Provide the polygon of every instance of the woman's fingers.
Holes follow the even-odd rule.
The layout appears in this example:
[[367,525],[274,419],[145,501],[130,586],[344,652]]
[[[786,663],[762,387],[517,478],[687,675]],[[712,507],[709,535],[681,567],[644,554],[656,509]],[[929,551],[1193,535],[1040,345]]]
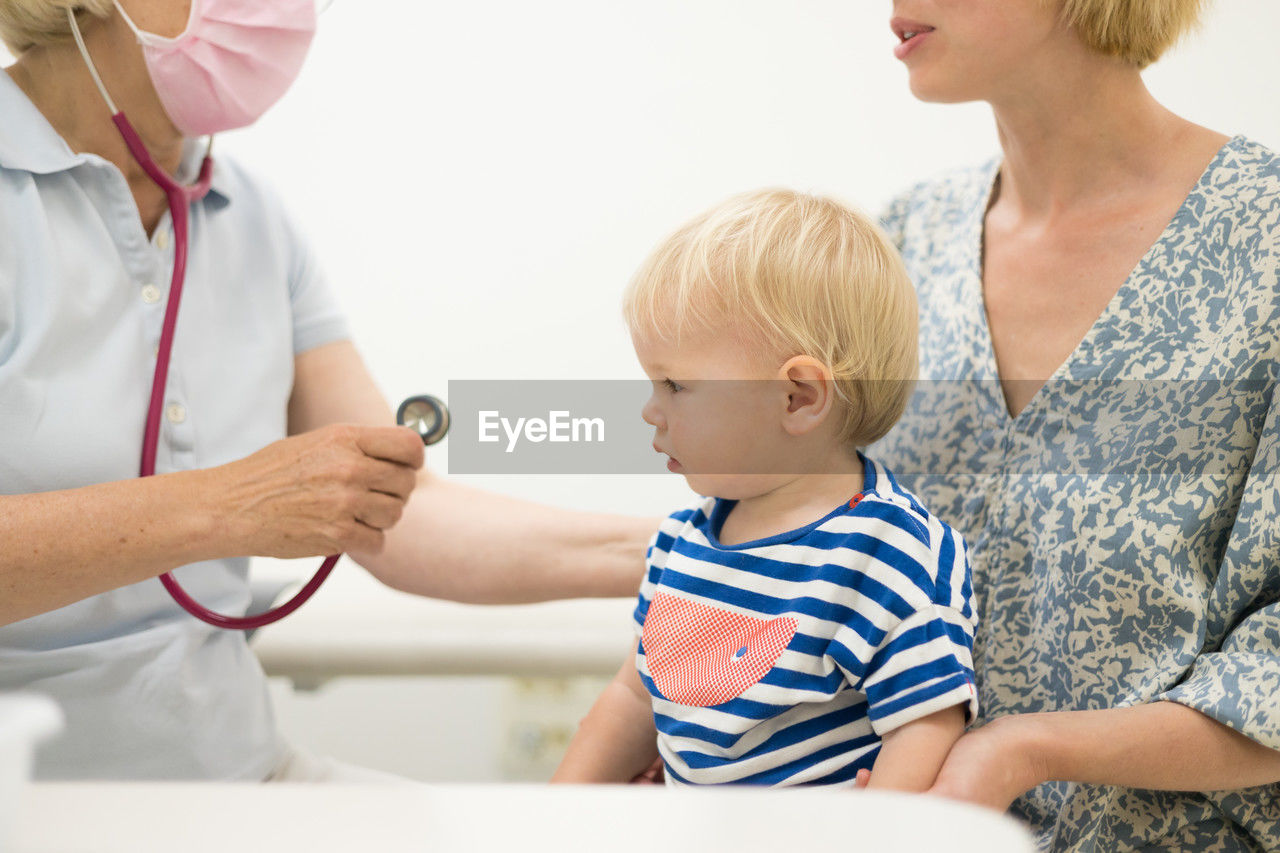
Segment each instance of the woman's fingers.
[[665,784],[663,759],[659,757],[644,771],[632,779],[630,784]]
[[424,465],[424,447],[421,437],[415,432],[406,427],[357,427],[349,427],[356,431],[355,442],[358,449],[366,456],[407,466],[416,470]]
[[416,470],[405,465],[376,460],[371,460],[369,472],[364,484],[370,491],[377,492],[406,501],[417,485]]
[[334,550],[344,552],[357,551],[363,553],[378,553],[382,551],[385,541],[385,534],[383,530],[372,527],[356,520],[353,525],[339,544]]
[[358,456],[351,467],[342,459],[335,460],[335,468],[344,479],[347,492],[346,511],[355,524],[344,527],[340,544],[344,550],[379,551],[382,546],[382,532],[391,527],[400,519],[405,505],[416,484],[416,471],[423,463],[422,441],[416,433],[402,427],[373,427],[349,426],[336,430],[335,442],[348,441]]
[[416,471],[423,463],[423,445],[416,433],[405,428],[337,425],[278,441],[247,458],[209,473],[226,487],[221,491],[229,536],[245,543],[246,553],[280,557],[295,557],[328,554],[349,550],[377,552],[383,547],[383,532],[397,523],[416,484]]
[[367,492],[363,499],[361,508],[354,515],[355,520],[371,528],[378,530],[385,530],[393,526],[399,519],[403,511],[405,500],[378,492]]

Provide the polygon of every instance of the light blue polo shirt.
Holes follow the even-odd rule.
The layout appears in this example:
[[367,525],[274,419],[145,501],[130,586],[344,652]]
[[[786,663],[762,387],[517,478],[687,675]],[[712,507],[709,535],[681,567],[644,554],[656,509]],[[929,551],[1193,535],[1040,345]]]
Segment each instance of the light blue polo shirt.
[[[74,153],[6,73],[0,76],[0,493],[19,495],[137,477],[143,426],[172,267],[173,236],[168,213],[148,241],[126,182],[117,168],[97,156]],[[38,778],[263,779],[283,756],[262,671],[240,632],[218,630],[184,614],[154,578],[0,628],[0,691],[29,690],[49,695],[63,705],[69,729],[38,756]],[[295,354],[348,336],[348,329],[310,251],[273,194],[225,157],[213,171],[212,191],[192,209],[190,254],[169,377],[156,473],[215,466],[244,457],[285,435]],[[183,566],[175,575],[198,600],[221,612],[243,614],[249,602],[247,557]],[[191,144],[180,177],[194,177],[204,149]]]

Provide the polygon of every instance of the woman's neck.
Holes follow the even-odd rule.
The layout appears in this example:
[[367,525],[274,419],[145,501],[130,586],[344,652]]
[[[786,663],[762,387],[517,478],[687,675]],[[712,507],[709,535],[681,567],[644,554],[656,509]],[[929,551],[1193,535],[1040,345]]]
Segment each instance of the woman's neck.
[[999,203],[1012,207],[1023,219],[1052,220],[1063,211],[1086,215],[1091,205],[1105,204],[1135,188],[1156,182],[1169,163],[1168,152],[1197,148],[1194,159],[1203,159],[1200,150],[1215,150],[1226,139],[1173,115],[1153,98],[1136,68],[1116,60],[1089,57],[1054,65],[1055,81],[1026,80],[1026,85],[991,102],[1004,155],[999,192]]
[[[142,221],[150,233],[165,208],[165,196],[133,159],[111,119],[111,113],[95,85],[86,64],[73,41],[65,44],[29,48],[6,71],[74,152],[94,154],[114,164],[125,177],[137,203]],[[131,32],[117,14],[87,26],[83,38],[109,94],[139,134],[155,162],[170,175],[175,173],[182,159],[183,138],[166,115],[150,81],[142,55]],[[126,44],[136,49],[120,50]]]

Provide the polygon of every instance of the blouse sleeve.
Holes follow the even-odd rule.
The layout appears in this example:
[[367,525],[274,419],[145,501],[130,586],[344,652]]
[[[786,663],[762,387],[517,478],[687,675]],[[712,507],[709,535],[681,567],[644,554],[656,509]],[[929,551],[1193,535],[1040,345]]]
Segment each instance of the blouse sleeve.
[[1280,749],[1280,405],[1272,398],[1212,594],[1211,616],[1219,627],[1205,639],[1204,649],[1181,682],[1158,698],[1186,705],[1272,749]]

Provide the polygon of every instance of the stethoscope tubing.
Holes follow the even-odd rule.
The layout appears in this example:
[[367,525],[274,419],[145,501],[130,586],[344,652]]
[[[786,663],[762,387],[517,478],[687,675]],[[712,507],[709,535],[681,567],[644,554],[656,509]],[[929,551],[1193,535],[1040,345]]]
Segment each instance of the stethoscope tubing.
[[291,614],[309,600],[326,580],[336,565],[341,554],[326,557],[321,566],[303,588],[289,600],[262,613],[238,617],[221,614],[204,607],[187,593],[170,573],[160,575],[161,582],[174,600],[191,615],[213,626],[224,629],[251,630],[276,622]]
[[[175,245],[174,267],[157,356],[144,432],[139,477],[154,476],[164,398],[178,312],[185,276],[189,244],[190,204],[205,196],[210,189],[212,176],[211,138],[196,182],[189,187],[181,185],[160,168],[124,114],[113,102],[90,56],[76,21],[74,10],[69,5],[65,10],[72,34],[94,82],[109,108],[116,126],[134,158],[152,180],[165,191],[174,229]],[[290,614],[312,597],[332,571],[341,555],[331,555],[324,560],[320,568],[303,588],[287,602],[259,614],[235,617],[218,614],[201,605],[183,590],[170,571],[161,575],[160,580],[173,599],[191,615],[213,626],[228,629],[251,630],[274,622]]]
[[[157,356],[144,432],[140,470],[140,478],[154,475],[166,386],[176,325],[185,277],[189,246],[190,204],[204,196],[210,188],[213,162],[210,154],[206,154],[196,183],[189,187],[181,186],[156,165],[122,113],[115,113],[113,120],[145,171],[166,193],[174,231],[174,265]],[[183,589],[171,572],[160,574],[160,581],[173,599],[189,614],[206,623],[222,629],[253,630],[278,621],[296,610],[312,597],[332,572],[341,555],[328,556],[307,584],[288,601],[261,613],[239,617],[220,614],[200,604]]]
[[[160,338],[144,430],[139,477],[154,476],[169,367],[188,258],[190,235],[190,206],[210,190],[213,164],[211,153],[206,151],[197,181],[189,187],[180,185],[157,165],[122,112],[117,112],[111,117],[138,163],[153,181],[165,191],[174,230],[174,261],[170,287]],[[200,604],[183,589],[171,572],[160,574],[159,579],[174,601],[193,617],[218,628],[249,631],[271,624],[291,614],[309,600],[331,574],[341,556],[337,554],[324,558],[320,567],[298,593],[282,604],[258,614],[242,616],[229,616],[215,612]],[[442,439],[448,430],[449,414],[446,405],[432,396],[423,395],[405,400],[397,413],[397,423],[411,422],[425,444],[433,444]]]

